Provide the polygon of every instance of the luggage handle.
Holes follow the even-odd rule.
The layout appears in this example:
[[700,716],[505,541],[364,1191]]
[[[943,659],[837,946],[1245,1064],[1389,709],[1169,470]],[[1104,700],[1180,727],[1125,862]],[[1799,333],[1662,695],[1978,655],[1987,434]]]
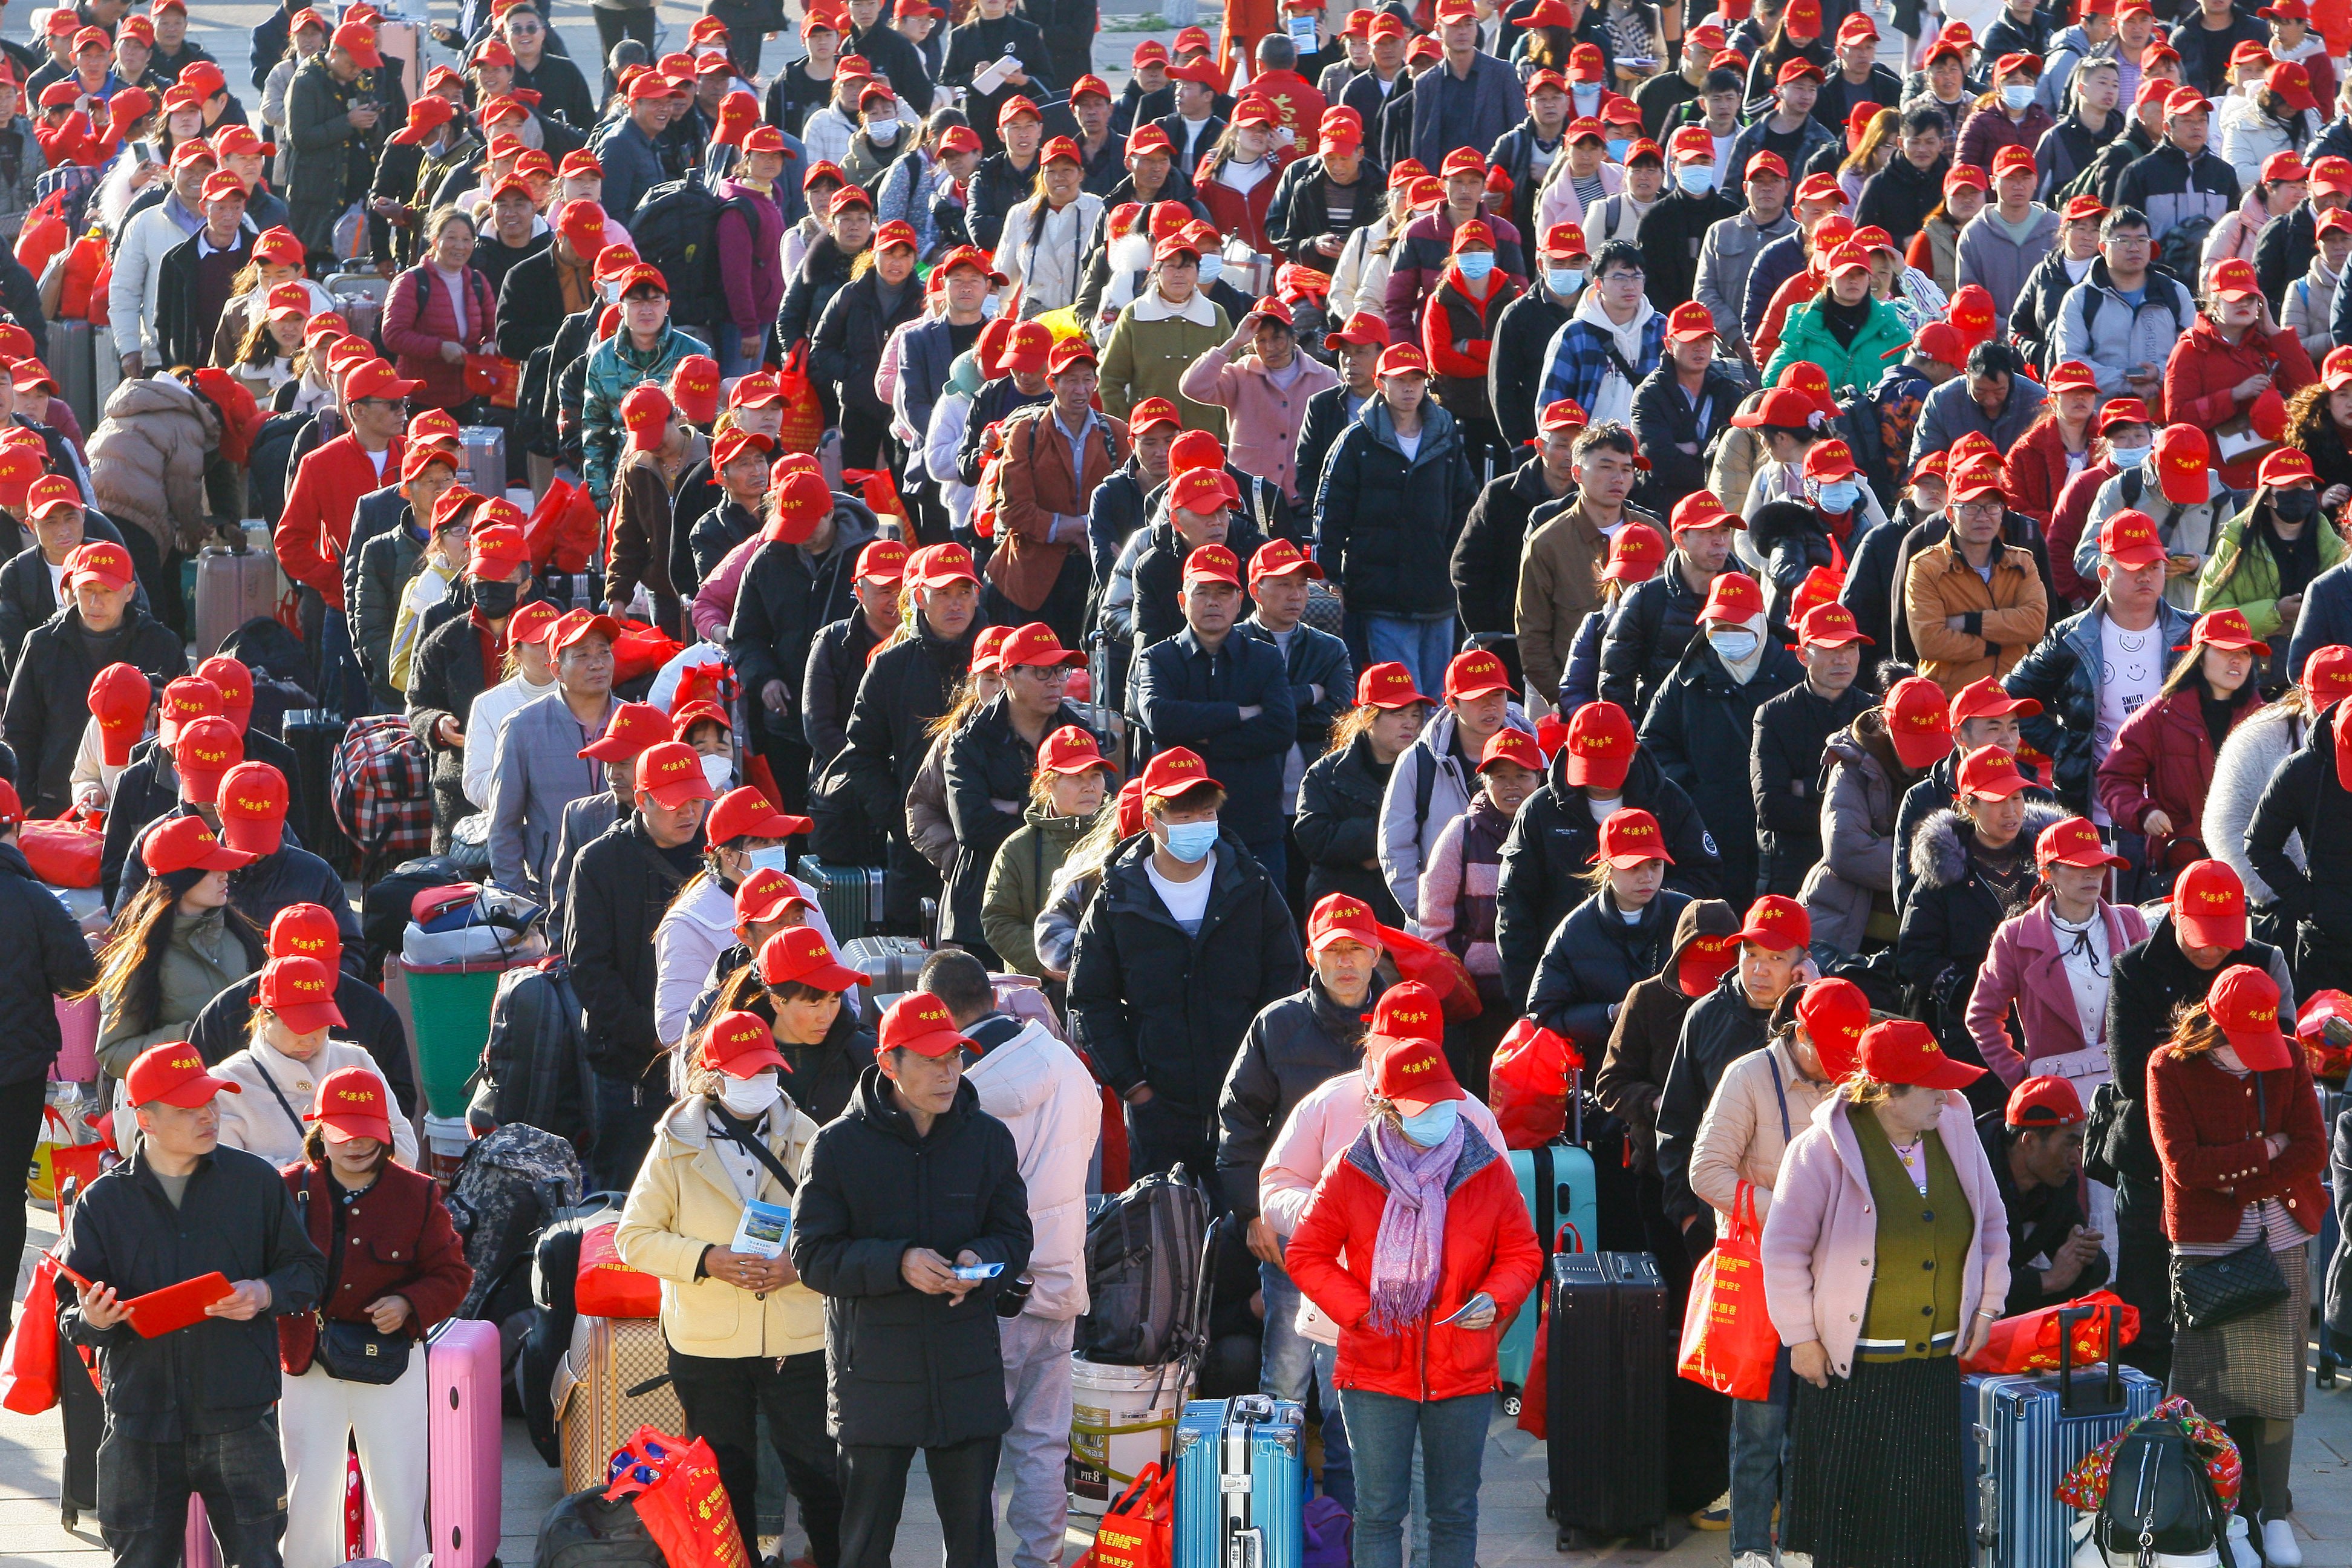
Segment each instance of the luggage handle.
[[[2061,1418],[2074,1415],[2075,1379],[2073,1357],[2072,1331],[2074,1324],[2096,1315],[2102,1309],[2093,1306],[2063,1307],[2059,1312],[2059,1392]],[[2110,1409],[2121,1409],[2124,1404],[2119,1359],[2120,1307],[2109,1306],[2105,1309],[2107,1315],[2106,1371],[2104,1402]]]

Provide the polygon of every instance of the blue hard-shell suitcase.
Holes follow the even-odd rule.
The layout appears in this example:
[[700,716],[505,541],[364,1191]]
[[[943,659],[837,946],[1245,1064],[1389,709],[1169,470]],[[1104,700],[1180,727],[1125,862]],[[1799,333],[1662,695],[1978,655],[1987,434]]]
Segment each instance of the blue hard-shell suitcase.
[[[1598,1186],[1593,1159],[1589,1151],[1566,1141],[1528,1150],[1509,1150],[1507,1157],[1547,1261],[1554,1251],[1579,1252],[1591,1249],[1596,1244]],[[1505,1385],[1505,1413],[1516,1416],[1534,1352],[1543,1290],[1531,1291],[1505,1331],[1498,1347],[1499,1375]]]
[[2110,1308],[2109,1356],[2105,1372],[2074,1369],[2072,1363],[2072,1325],[2098,1310],[2085,1306],[2062,1314],[2059,1373],[1969,1376],[1963,1379],[1963,1412],[1974,1456],[1978,1484],[1967,1494],[1980,1568],[2066,1568],[2073,1559],[2073,1509],[2054,1495],[2061,1479],[2089,1453],[2158,1405],[2164,1394],[2160,1383],[2113,1359],[2117,1314]]
[[1172,1568],[1299,1568],[1303,1548],[1303,1512],[1307,1495],[1302,1406],[1295,1402],[1251,1395],[1187,1403],[1175,1435],[1176,1494]]

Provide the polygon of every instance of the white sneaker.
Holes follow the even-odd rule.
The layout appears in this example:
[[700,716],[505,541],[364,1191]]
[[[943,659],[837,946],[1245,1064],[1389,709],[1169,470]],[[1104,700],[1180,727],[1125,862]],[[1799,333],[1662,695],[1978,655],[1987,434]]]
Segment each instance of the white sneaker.
[[1780,1555],[1781,1568],[1812,1568],[1812,1559],[1811,1553],[1784,1552]]
[[2251,1527],[2243,1513],[2233,1513],[2230,1516],[2228,1533],[2231,1562],[2237,1568],[2262,1568],[2261,1562],[2251,1542]]
[[1733,1559],[1731,1568],[1774,1568],[1770,1558],[1767,1553],[1749,1552],[1741,1553]]
[[2269,1568],[2300,1568],[2303,1558],[2291,1521],[2285,1519],[2272,1519],[2263,1521],[2262,1526],[2263,1557]]

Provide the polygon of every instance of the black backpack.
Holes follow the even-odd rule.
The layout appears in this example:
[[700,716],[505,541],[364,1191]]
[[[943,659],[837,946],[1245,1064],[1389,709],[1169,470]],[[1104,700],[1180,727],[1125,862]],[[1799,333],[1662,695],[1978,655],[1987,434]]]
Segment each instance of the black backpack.
[[2115,1562],[2148,1562],[2159,1557],[2179,1561],[2227,1551],[2227,1514],[2184,1427],[2178,1421],[2149,1419],[2130,1429],[2116,1448],[2106,1491],[2094,1526],[2094,1541]]
[[2156,262],[2177,279],[2197,278],[2206,238],[2217,221],[2208,216],[2178,222],[2166,231],[2159,245]]
[[607,1501],[602,1485],[566,1496],[555,1504],[543,1518],[533,1549],[532,1568],[667,1568],[665,1557],[630,1500]]
[[580,1025],[581,1010],[564,959],[553,956],[501,975],[490,1005],[488,1032],[481,1059],[481,1071],[492,1089],[491,1115],[498,1123],[521,1122],[565,1139],[580,1153],[594,1147],[594,1089]]
[[1197,1358],[1206,1342],[1207,1240],[1211,1214],[1203,1190],[1179,1165],[1168,1173],[1146,1176],[1102,1204],[1089,1219],[1085,1248],[1090,1310],[1078,1322],[1075,1348],[1089,1361],[1114,1365],[1154,1366]]
[[314,416],[306,411],[276,414],[266,419],[249,445],[247,467],[248,489],[246,514],[273,520],[282,515],[294,448],[299,433]]
[[740,215],[755,237],[758,232],[756,210],[748,196],[721,197],[707,185],[699,167],[680,179],[652,186],[626,223],[641,260],[660,269],[672,289],[672,321],[683,325],[701,325],[722,318],[727,306],[715,230],[719,216],[730,209]]
[[469,881],[457,863],[447,856],[426,856],[402,863],[367,885],[362,896],[361,926],[362,940],[378,953],[395,954],[401,951],[415,894],[428,889]]

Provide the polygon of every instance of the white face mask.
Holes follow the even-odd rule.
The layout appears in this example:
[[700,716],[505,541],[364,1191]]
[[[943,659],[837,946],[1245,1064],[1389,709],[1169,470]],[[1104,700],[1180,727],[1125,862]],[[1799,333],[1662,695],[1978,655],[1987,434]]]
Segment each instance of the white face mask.
[[1753,655],[1759,646],[1759,639],[1757,634],[1743,627],[1716,631],[1709,633],[1710,642],[1720,657],[1728,661],[1738,662]]
[[747,876],[762,868],[772,869],[780,874],[788,874],[789,849],[782,845],[747,851]]
[[1224,264],[1221,255],[1211,254],[1202,256],[1200,259],[1198,270],[1198,287],[1205,289],[1213,284],[1222,274]]
[[894,118],[872,123],[866,127],[866,132],[871,142],[879,146],[887,146],[895,143],[898,137],[901,126],[899,121]]
[[623,282],[617,279],[610,281],[599,281],[595,286],[604,303],[608,304],[617,303],[619,300]]
[[2032,103],[2035,89],[2032,85],[2005,85],[2001,89],[2001,96],[2005,107],[2013,111],[2022,111]]
[[738,1079],[729,1074],[721,1073],[717,1092],[721,1105],[733,1116],[747,1119],[762,1114],[778,1101],[782,1094],[781,1087],[773,1069],[766,1069],[749,1079]]
[[1138,272],[1147,270],[1151,264],[1152,251],[1149,237],[1139,233],[1122,237],[1114,242],[1111,248],[1112,268],[1115,271]]
[[704,754],[700,759],[702,771],[712,788],[723,792],[731,787],[734,770],[731,758],[724,753]]
[[2110,456],[2120,472],[2138,467],[2146,461],[2151,450],[2147,446],[2126,447],[2110,446]]
[[983,297],[981,306],[981,313],[984,320],[995,317],[1002,308],[1002,301],[997,295],[991,293]]

